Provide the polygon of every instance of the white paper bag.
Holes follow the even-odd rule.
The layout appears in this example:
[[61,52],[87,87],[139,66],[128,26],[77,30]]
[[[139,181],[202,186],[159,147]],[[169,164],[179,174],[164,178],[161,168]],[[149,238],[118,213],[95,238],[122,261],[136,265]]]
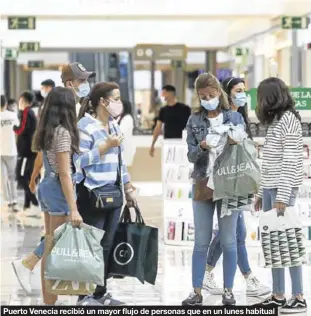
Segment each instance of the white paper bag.
[[303,258],[306,254],[304,243],[304,239],[302,227],[296,207],[287,207],[283,215],[279,216],[276,209],[271,210],[260,214],[260,224],[261,240],[265,261],[266,267],[273,268],[278,268],[298,266],[302,264]]

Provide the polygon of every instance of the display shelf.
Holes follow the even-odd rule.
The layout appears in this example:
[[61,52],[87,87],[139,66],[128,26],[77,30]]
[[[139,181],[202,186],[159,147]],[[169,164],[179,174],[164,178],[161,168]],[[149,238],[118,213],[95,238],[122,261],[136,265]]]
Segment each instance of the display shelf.
[[[165,244],[170,245],[177,245],[187,247],[193,245],[194,233],[193,215],[191,195],[192,185],[191,173],[194,166],[187,161],[187,145],[184,137],[182,140],[164,140],[162,150],[162,175],[163,197],[163,205],[164,227],[165,231],[164,238]],[[296,203],[300,214],[304,229],[304,234],[306,238],[306,245],[311,247],[311,160],[308,154],[309,158],[304,160],[305,170],[305,178],[303,184],[300,188]],[[245,211],[243,212],[246,222],[247,232],[246,245],[252,247],[261,247],[258,215],[252,212]],[[305,137],[304,142],[305,146],[311,146],[311,137]],[[214,222],[214,233],[218,230],[217,217],[215,211]],[[264,137],[255,137],[254,140],[259,143],[264,142]],[[262,159],[258,159],[259,163]]]

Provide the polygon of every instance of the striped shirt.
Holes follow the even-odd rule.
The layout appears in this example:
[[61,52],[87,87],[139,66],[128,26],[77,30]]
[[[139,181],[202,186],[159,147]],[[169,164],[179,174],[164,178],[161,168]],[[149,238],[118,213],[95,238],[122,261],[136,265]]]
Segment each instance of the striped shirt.
[[286,111],[279,121],[275,119],[268,129],[265,141],[263,152],[262,172],[261,181],[261,187],[258,195],[262,197],[262,190],[277,188],[276,202],[281,202],[288,204],[292,188],[299,187],[303,181],[303,143],[301,123],[292,112]]
[[[74,154],[73,158],[76,171],[74,178],[77,183],[81,182],[85,179],[84,184],[87,188],[92,189],[107,185],[114,184],[117,178],[118,162],[118,155],[119,151],[118,147],[109,149],[110,150],[100,157],[98,146],[107,139],[108,135],[101,122],[87,113],[83,118],[79,120],[78,127],[80,134],[80,154]],[[123,184],[129,183],[130,179],[123,157],[124,155],[124,149],[123,144],[120,145],[121,151],[122,166],[121,171]],[[111,135],[120,135],[121,131],[116,121],[112,118],[109,119],[109,128]],[[85,177],[84,175],[83,170],[85,173]]]

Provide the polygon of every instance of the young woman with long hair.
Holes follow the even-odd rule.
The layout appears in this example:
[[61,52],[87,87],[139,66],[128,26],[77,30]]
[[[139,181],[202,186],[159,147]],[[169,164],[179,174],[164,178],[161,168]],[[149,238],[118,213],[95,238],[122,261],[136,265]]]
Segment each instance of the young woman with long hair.
[[[105,283],[107,282],[109,267],[109,255],[111,251],[112,244],[119,220],[122,207],[99,210],[93,205],[90,199],[90,192],[97,189],[104,190],[110,189],[115,184],[120,176],[118,183],[119,188],[124,191],[127,204],[130,206],[136,203],[132,187],[124,158],[123,136],[119,126],[116,120],[122,113],[123,107],[121,102],[119,86],[115,83],[102,82],[95,85],[90,94],[84,101],[80,111],[79,118],[78,127],[80,134],[80,152],[74,155],[74,163],[76,170],[75,180],[77,184],[78,202],[78,207],[84,222],[88,224],[105,230],[105,234],[101,243],[104,249],[105,271]],[[115,299],[108,293],[106,283],[105,286],[97,286],[95,293],[92,297],[80,297],[78,304],[85,305],[121,305],[123,303]],[[120,197],[121,204],[124,199]]]
[[[246,231],[246,226],[243,212],[241,212],[238,218],[237,227],[237,240],[238,262],[238,266],[246,281],[246,295],[252,297],[267,295],[271,292],[269,287],[262,285],[258,279],[253,274],[250,267],[245,243],[247,234]],[[231,77],[224,80],[222,84],[224,90],[227,94],[229,103],[232,111],[235,111],[241,114],[245,123],[245,130],[248,134],[248,138],[252,139],[251,132],[249,126],[249,121],[247,107],[247,99],[245,91],[245,85],[244,80],[240,78]],[[203,284],[203,288],[210,292],[212,294],[218,294],[222,293],[222,289],[217,287],[217,285],[214,279],[214,275],[211,273],[220,257],[222,253],[222,249],[220,243],[220,234],[219,231],[211,243],[209,249],[207,260],[206,270]]]
[[[39,124],[34,141],[34,150],[42,152],[45,172],[43,180],[39,183],[38,194],[41,208],[44,212],[45,228],[45,232],[46,236],[52,236],[56,228],[65,223],[69,219],[73,226],[80,226],[82,219],[77,209],[75,190],[72,179],[71,160],[72,153],[79,153],[79,134],[76,123],[76,103],[73,91],[67,88],[57,87],[50,92],[48,96],[40,118]],[[43,254],[41,272],[43,298],[45,305],[54,305],[58,297],[45,291],[44,270],[47,253]]]
[[[288,88],[283,81],[278,78],[271,77],[262,81],[258,88],[256,114],[261,124],[268,126],[263,153],[261,187],[255,203],[255,210],[269,211],[276,208],[280,212],[288,212],[287,208],[295,205],[299,189],[303,182],[303,143],[301,123],[301,118],[295,107],[295,103]],[[285,313],[294,313],[305,312],[307,307],[306,301],[303,297],[303,279],[301,266],[289,267],[292,284],[292,298],[286,302],[285,293],[285,275],[284,268],[272,268],[273,295],[260,305],[280,308],[280,312]]]
[[[207,254],[213,231],[213,219],[215,208],[217,209],[218,220],[220,233],[220,241],[224,255],[223,267],[224,271],[223,305],[235,305],[235,300],[232,291],[237,264],[237,249],[236,232],[238,219],[241,211],[234,211],[231,215],[220,217],[222,202],[221,200],[214,202],[212,196],[208,199],[199,197],[200,191],[204,191],[207,185],[207,179],[210,175],[213,169],[213,161],[211,158],[209,144],[206,143],[206,137],[209,132],[209,127],[223,124],[244,125],[244,121],[240,113],[231,111],[226,94],[223,90],[217,78],[208,73],[203,73],[196,79],[195,86],[200,102],[199,106],[190,117],[187,126],[188,160],[195,165],[192,177],[194,181],[192,196],[195,232],[195,241],[192,259],[192,274],[193,292],[181,303],[184,305],[202,305],[203,298],[202,293],[203,280],[206,266]],[[232,143],[231,139],[227,140]]]

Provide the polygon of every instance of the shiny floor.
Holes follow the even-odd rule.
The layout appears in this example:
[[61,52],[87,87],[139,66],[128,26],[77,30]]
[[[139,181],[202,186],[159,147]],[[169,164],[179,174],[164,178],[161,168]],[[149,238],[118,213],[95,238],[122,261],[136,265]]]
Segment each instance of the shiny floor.
[[[160,248],[158,278],[155,286],[141,284],[136,280],[128,278],[123,280],[110,280],[108,287],[109,291],[114,297],[123,301],[130,305],[180,305],[181,301],[191,292],[191,257],[192,251],[191,247],[167,246],[163,245],[163,222],[160,184],[138,183],[139,193],[139,204],[144,216],[145,221],[149,224],[160,228]],[[33,296],[26,296],[20,287],[11,267],[11,261],[24,256],[35,248],[43,231],[42,220],[25,218],[21,215],[15,215],[8,212],[6,207],[2,206],[1,211],[1,304],[12,305],[38,305],[42,304],[40,289],[40,267],[36,268],[32,277]],[[270,271],[262,267],[262,256],[260,247],[249,247],[248,252],[250,264],[254,273],[264,284],[271,285]],[[257,298],[246,298],[245,293],[245,281],[241,274],[237,271],[234,291],[238,305],[247,305],[259,302]],[[311,315],[311,266],[304,266],[304,285],[305,295],[310,307],[307,315]],[[221,296],[214,296],[204,293],[204,305],[221,305]],[[222,264],[220,260],[214,272],[218,284],[222,284]],[[77,297],[61,296],[60,299],[66,304],[75,304]],[[286,292],[290,295],[290,283],[289,274],[286,273]],[[310,253],[311,257],[311,249],[308,249]]]

